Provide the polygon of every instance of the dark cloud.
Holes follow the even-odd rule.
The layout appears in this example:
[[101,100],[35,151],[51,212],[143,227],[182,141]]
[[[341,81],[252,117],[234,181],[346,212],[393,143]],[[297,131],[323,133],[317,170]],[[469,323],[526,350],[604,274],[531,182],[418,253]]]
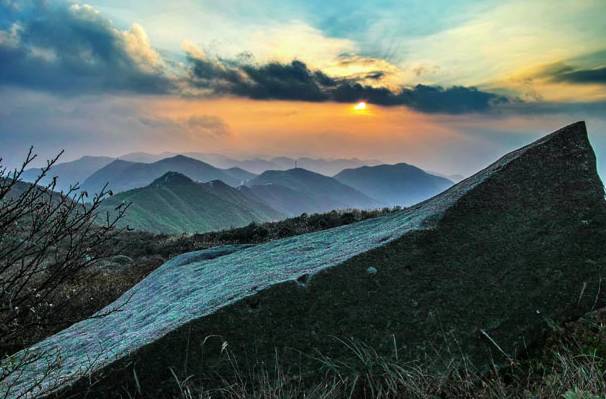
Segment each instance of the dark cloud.
[[558,81],[572,83],[590,84],[593,83],[602,84],[606,84],[606,67],[601,67],[593,69],[579,69],[567,68],[554,75],[553,79]]
[[596,51],[572,58],[559,61],[545,66],[539,73],[539,77],[548,79],[552,81],[579,84],[606,84],[606,49]]
[[132,91],[142,93],[166,92],[171,85],[160,67],[161,60],[150,46],[144,31],[136,24],[128,31],[117,30],[109,20],[103,17],[91,7],[38,1],[25,2],[17,9],[9,2],[0,2],[0,85],[32,88],[61,94],[103,91]]
[[439,86],[418,85],[411,89],[404,89],[400,96],[407,105],[424,112],[441,112],[450,113],[483,112],[487,111],[493,106],[510,102],[509,98],[492,93],[482,91],[472,87],[455,86],[448,88],[443,88]]
[[504,115],[510,115],[514,114],[523,115],[572,115],[577,119],[582,119],[587,117],[592,118],[602,118],[606,113],[606,101],[593,101],[561,102],[551,102],[539,101],[537,102],[513,102],[503,106],[498,110]]
[[378,80],[382,78],[384,72],[378,71],[359,77],[338,79],[328,76],[320,71],[312,71],[303,62],[295,60],[288,64],[272,63],[262,65],[225,63],[220,60],[211,60],[190,55],[189,59],[191,66],[191,83],[197,87],[210,90],[217,94],[228,94],[257,99],[297,100],[319,102],[328,101],[345,102],[349,103],[363,100],[377,105],[394,106],[404,105],[423,112],[434,113],[448,113],[485,112],[495,105],[510,102],[506,97],[472,88],[458,86],[447,88],[436,86],[420,85],[393,90],[383,87],[370,86],[360,82],[370,79]]
[[196,86],[211,89],[218,94],[229,94],[247,97],[255,99],[275,99],[313,101],[326,101],[330,99],[322,88],[337,84],[334,80],[321,72],[311,72],[304,63],[296,60],[289,64],[271,63],[257,67],[250,64],[241,65],[224,63],[219,60],[215,61],[190,56],[192,83]]

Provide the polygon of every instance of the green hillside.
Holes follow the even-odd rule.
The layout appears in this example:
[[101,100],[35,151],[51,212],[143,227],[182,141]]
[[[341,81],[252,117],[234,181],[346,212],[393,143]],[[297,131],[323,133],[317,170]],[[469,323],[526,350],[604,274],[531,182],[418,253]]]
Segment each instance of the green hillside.
[[252,222],[264,222],[280,219],[285,216],[264,204],[249,197],[220,181],[214,181],[207,183],[197,183],[185,176],[175,172],[168,172],[148,186],[120,193],[104,202],[103,211],[113,212],[114,208],[122,202],[131,203],[122,222],[123,226],[127,225],[133,229],[161,233],[186,233],[205,232],[247,225]]

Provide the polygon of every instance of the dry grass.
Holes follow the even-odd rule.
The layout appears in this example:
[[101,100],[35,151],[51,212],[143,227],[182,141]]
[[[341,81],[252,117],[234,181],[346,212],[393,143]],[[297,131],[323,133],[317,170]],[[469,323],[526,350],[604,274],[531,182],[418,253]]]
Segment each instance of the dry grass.
[[232,372],[229,377],[220,377],[220,388],[208,389],[196,382],[193,377],[180,379],[173,372],[179,399],[207,399],[214,398],[237,399],[404,399],[469,398],[492,399],[606,399],[606,372],[605,333],[606,309],[593,313],[581,320],[554,331],[545,348],[530,359],[522,360],[507,368],[493,367],[490,372],[481,372],[464,359],[441,366],[445,372],[436,372],[437,367],[414,362],[406,362],[399,359],[395,343],[393,353],[386,355],[379,354],[375,349],[361,342],[353,340],[339,340],[347,349],[349,357],[337,359],[319,354],[313,354],[323,378],[310,380],[300,373],[284,370],[277,357],[272,368],[262,367],[244,371],[240,368],[236,357],[225,346],[224,355],[231,366]]

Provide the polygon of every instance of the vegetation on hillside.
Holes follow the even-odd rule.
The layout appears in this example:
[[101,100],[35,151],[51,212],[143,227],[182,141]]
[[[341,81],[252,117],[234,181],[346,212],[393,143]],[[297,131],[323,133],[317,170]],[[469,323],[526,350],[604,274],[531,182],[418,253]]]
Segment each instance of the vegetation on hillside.
[[90,295],[89,286],[77,291],[75,283],[81,281],[85,272],[90,270],[98,261],[111,255],[112,248],[106,244],[116,235],[115,223],[122,215],[125,207],[119,207],[114,218],[108,217],[103,224],[96,223],[98,207],[108,194],[104,189],[87,203],[87,194],[79,192],[78,187],[71,187],[67,192],[55,193],[56,180],[52,179],[46,184],[42,184],[58,157],[48,162],[32,185],[20,181],[25,170],[35,158],[31,151],[21,167],[13,171],[0,167],[0,355],[2,359],[0,371],[0,394],[9,397],[11,385],[30,364],[41,359],[48,363],[48,369],[52,368],[55,361],[53,354],[46,351],[14,353],[35,341],[43,338],[57,327],[80,320],[79,315],[75,320],[65,311],[79,298]]
[[220,181],[205,183],[196,182],[181,174],[174,172],[168,172],[147,186],[119,193],[102,203],[102,209],[111,213],[113,209],[123,203],[129,204],[129,208],[120,222],[120,226],[127,226],[133,229],[158,233],[201,233],[233,227],[240,227],[252,222],[265,222],[279,219],[285,216],[259,201]]
[[388,356],[380,355],[371,347],[353,340],[340,340],[350,351],[350,357],[346,360],[327,357],[320,354],[308,354],[318,359],[318,366],[324,370],[325,378],[319,381],[310,381],[295,371],[286,371],[278,364],[244,372],[238,367],[236,357],[226,349],[225,356],[234,366],[236,378],[224,381],[224,385],[217,389],[205,390],[203,385],[188,384],[188,380],[175,375],[176,396],[185,399],[201,398],[260,399],[312,398],[319,399],[363,398],[424,399],[449,398],[515,399],[606,399],[606,308],[591,313],[577,321],[554,327],[544,347],[539,348],[505,368],[493,367],[488,370],[479,370],[464,359],[457,363],[435,365],[419,362],[412,363],[399,360],[397,350]]

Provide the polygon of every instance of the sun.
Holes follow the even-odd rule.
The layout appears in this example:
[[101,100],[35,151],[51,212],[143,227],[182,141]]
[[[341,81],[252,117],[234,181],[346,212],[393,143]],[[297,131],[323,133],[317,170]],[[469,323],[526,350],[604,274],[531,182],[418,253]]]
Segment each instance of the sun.
[[354,110],[358,111],[362,111],[367,109],[367,103],[364,101],[360,101],[354,106]]

